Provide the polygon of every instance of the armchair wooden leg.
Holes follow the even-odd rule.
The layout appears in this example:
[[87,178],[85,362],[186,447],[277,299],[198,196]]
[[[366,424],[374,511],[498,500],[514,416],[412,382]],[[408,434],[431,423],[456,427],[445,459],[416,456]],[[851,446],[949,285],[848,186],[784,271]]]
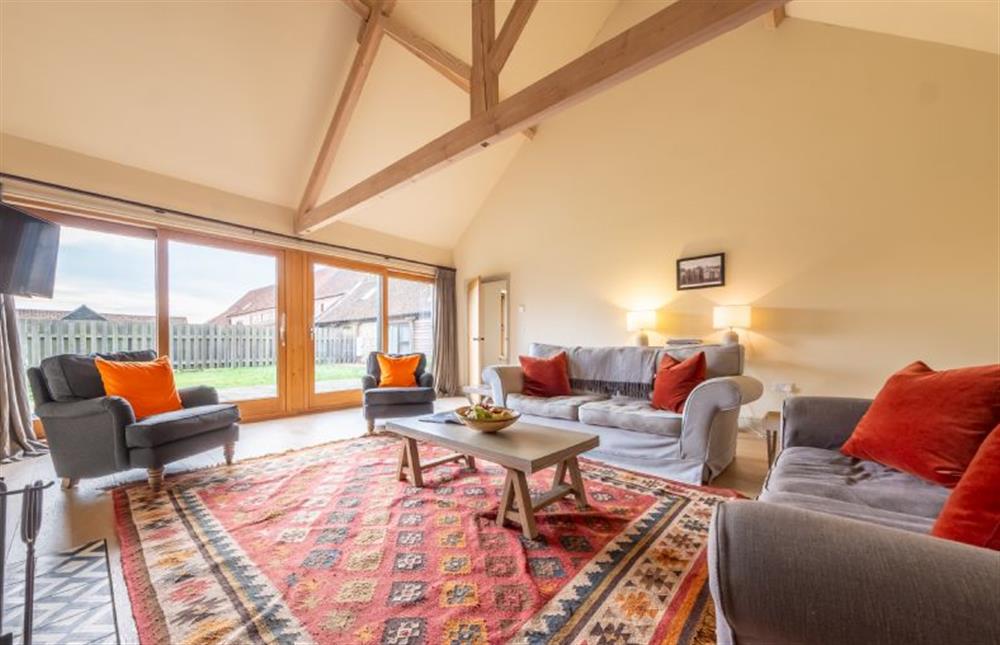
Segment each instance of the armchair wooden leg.
[[153,492],[157,492],[161,489],[163,477],[164,467],[158,468],[151,468],[147,470],[148,482],[149,487]]
[[373,420],[367,420],[367,433],[370,434],[374,433],[375,429],[375,421]]
[[227,465],[232,465],[234,460],[235,450],[235,441],[227,441],[224,446],[224,455],[225,461]]
[[62,478],[61,483],[62,489],[67,490],[72,489],[77,487],[79,483],[79,478]]

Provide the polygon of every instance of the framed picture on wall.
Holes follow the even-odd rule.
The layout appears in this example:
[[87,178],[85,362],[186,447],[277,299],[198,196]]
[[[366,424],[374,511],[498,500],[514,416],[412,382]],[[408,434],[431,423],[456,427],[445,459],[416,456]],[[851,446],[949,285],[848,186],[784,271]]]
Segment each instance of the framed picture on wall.
[[677,289],[682,290],[724,286],[725,282],[725,253],[720,253],[677,259]]

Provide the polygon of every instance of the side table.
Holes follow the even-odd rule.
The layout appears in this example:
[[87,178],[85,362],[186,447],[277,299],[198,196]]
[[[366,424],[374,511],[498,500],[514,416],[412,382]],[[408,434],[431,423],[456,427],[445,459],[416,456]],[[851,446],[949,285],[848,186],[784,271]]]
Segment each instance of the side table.
[[777,455],[781,420],[781,414],[777,411],[768,411],[763,418],[763,428],[767,451],[768,467],[772,466]]

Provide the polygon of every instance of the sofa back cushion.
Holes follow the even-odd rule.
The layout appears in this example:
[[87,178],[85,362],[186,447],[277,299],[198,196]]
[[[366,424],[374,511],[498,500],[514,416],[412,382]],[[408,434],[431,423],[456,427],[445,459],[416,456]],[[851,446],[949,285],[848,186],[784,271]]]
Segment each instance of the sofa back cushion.
[[949,370],[935,371],[922,362],[918,361],[891,375],[841,450],[844,454],[860,459],[874,461],[948,487],[955,486],[989,433],[1000,421],[1000,364]]
[[53,400],[59,402],[69,402],[105,396],[104,386],[95,364],[95,356],[111,361],[153,361],[156,357],[156,352],[152,350],[141,350],[87,355],[67,354],[53,356],[42,360],[40,366],[49,392]]
[[550,357],[566,351],[571,386],[574,391],[598,393],[610,396],[623,396],[632,398],[651,399],[654,377],[664,355],[668,355],[681,362],[700,352],[704,352],[706,361],[706,378],[741,375],[743,371],[743,346],[738,344],[722,345],[694,345],[674,348],[634,346],[598,347],[564,346],[541,343],[532,343],[529,355],[537,357]]

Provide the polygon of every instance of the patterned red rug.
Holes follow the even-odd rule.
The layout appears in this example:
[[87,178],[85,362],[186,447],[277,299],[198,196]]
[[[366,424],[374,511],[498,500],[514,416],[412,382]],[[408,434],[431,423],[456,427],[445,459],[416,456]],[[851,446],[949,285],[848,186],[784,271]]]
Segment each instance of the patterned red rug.
[[[424,489],[395,479],[398,440],[386,436],[345,441],[168,478],[163,492],[154,495],[143,483],[115,489],[114,496],[124,571],[142,643],[379,643],[395,645],[501,643],[714,643],[714,619],[708,590],[705,545],[712,508],[736,493],[689,487],[583,460],[581,464],[592,509],[579,512],[571,500],[563,500],[538,513],[539,538],[526,541],[515,528],[498,528],[494,523],[504,471],[481,461],[476,472],[454,464],[427,471]],[[547,489],[552,474],[543,471],[531,483],[540,490]]]

